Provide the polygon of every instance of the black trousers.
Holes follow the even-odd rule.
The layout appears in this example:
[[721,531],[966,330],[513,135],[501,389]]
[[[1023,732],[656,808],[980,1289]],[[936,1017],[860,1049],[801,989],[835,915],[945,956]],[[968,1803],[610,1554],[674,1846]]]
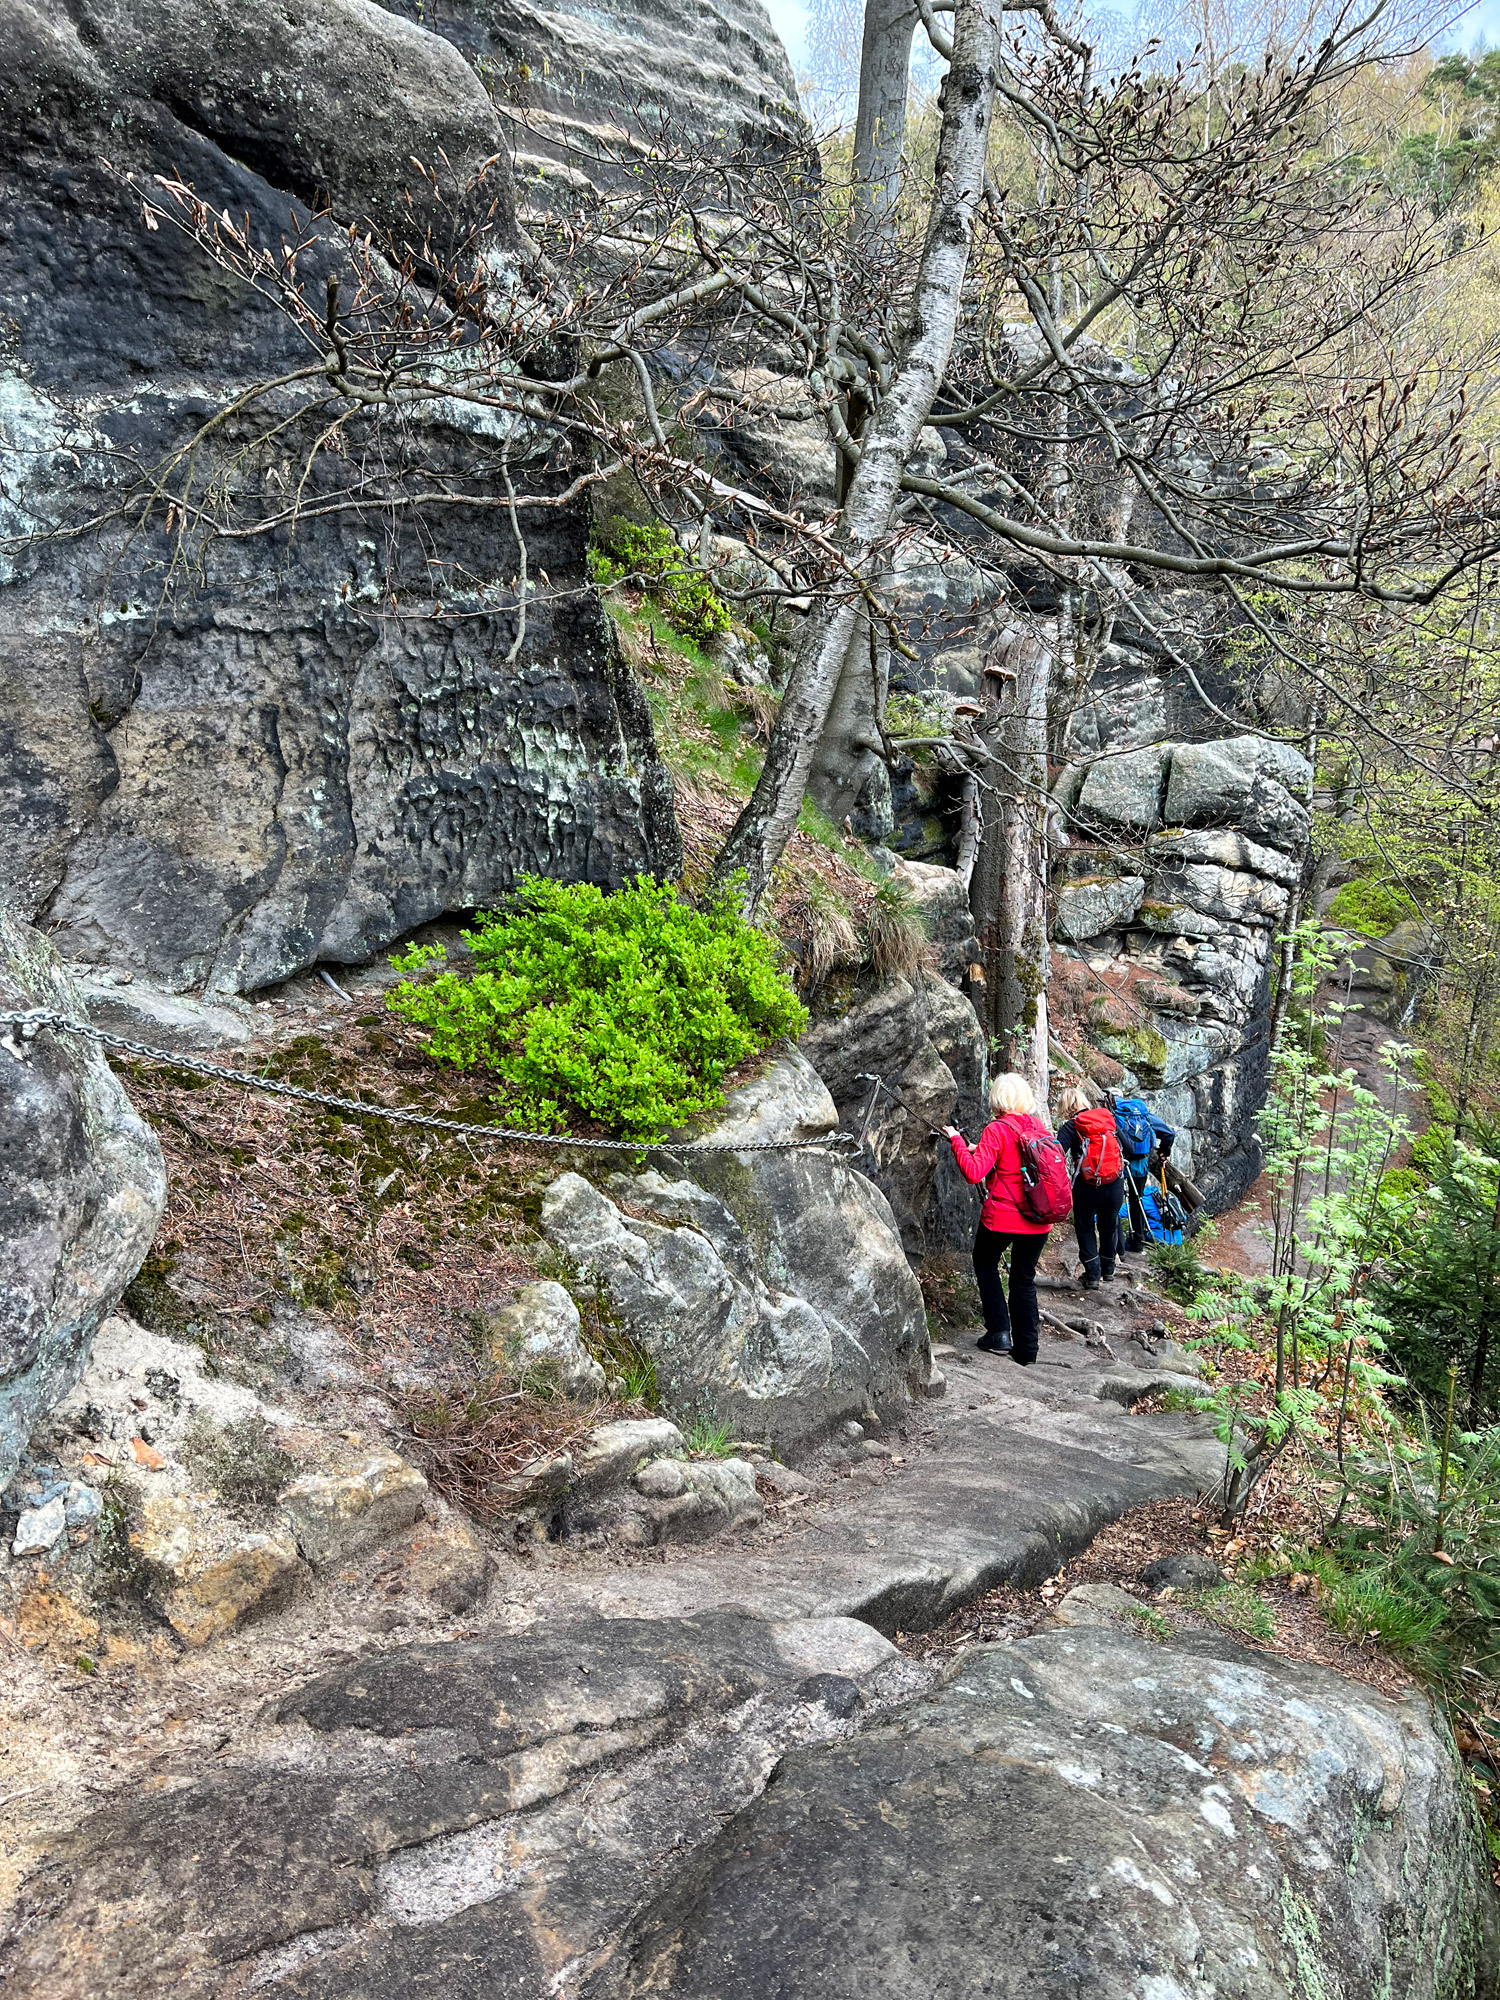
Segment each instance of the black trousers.
[[1086,1273],[1095,1279],[1113,1273],[1116,1261],[1119,1211],[1124,1195],[1124,1181],[1121,1175],[1106,1183],[1092,1183],[1077,1178],[1073,1188],[1073,1218],[1079,1251]]
[[[982,1301],[987,1334],[996,1336],[1011,1332],[1015,1361],[1024,1364],[1034,1363],[1038,1353],[1039,1321],[1035,1276],[1048,1233],[1009,1233],[992,1231],[981,1225],[977,1231],[973,1254],[975,1275]],[[1011,1251],[1009,1282],[1009,1311],[999,1261],[1008,1247]]]

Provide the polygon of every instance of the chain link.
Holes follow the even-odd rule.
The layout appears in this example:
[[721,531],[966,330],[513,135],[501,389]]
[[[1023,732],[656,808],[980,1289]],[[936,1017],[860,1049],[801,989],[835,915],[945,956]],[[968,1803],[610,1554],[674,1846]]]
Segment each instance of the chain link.
[[155,1048],[48,1009],[0,1012],[0,1043],[17,1052],[11,1031],[18,1031],[23,1042],[45,1028],[79,1035],[107,1048],[237,1086],[360,1117],[374,1117],[389,1123],[458,1134],[466,1137],[567,1148],[586,1152],[605,1151],[640,1154],[649,1152],[746,1154],[800,1151],[848,1163],[853,1135],[840,1133],[823,1142],[784,1140],[735,1143],[711,1141],[634,1141],[591,1139],[472,1123],[319,1092],[301,1086],[212,1063],[194,1055]]

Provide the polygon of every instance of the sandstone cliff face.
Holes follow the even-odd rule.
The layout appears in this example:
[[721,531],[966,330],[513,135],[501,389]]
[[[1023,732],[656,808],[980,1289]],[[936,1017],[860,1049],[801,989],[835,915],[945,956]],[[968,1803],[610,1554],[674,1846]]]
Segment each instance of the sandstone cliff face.
[[[350,223],[370,218],[416,237],[454,209],[475,172],[494,211],[483,255],[502,279],[512,259],[513,216],[500,122],[472,66],[441,38],[365,0],[297,0],[292,9],[161,0],[126,9],[84,0],[48,12],[2,0],[6,73],[0,80],[0,280],[14,327],[0,376],[6,471],[0,502],[0,798],[7,829],[0,888],[52,930],[67,957],[127,966],[172,989],[248,990],[320,960],[359,961],[426,918],[492,900],[524,870],[608,883],[672,865],[677,852],[667,775],[656,757],[648,715],[582,572],[586,519],[576,507],[549,511],[527,533],[529,561],[550,578],[513,660],[515,543],[504,514],[447,507],[438,523],[383,505],[193,550],[163,513],[133,535],[108,518],[122,494],[239,388],[317,360],[272,307],[223,275],[173,227],[148,228],[125,176],[174,173],[272,247],[325,199]],[[269,411],[222,437],[201,481],[262,482],[247,496],[251,520],[294,483],[307,428],[290,428],[280,463],[260,449]],[[440,419],[408,428],[389,480],[472,468],[475,439]],[[540,438],[513,442],[533,484],[563,479]],[[333,240],[313,278],[341,267]],[[351,463],[370,441],[351,431]]]
[[510,108],[517,128],[516,159],[523,180],[570,154],[578,171],[599,155],[628,157],[645,141],[674,138],[718,152],[748,147],[773,151],[803,130],[790,64],[760,0],[612,0],[585,6],[573,0],[545,9],[522,0],[453,0],[435,10],[420,0],[386,0],[393,12],[427,23],[475,62],[502,106]]

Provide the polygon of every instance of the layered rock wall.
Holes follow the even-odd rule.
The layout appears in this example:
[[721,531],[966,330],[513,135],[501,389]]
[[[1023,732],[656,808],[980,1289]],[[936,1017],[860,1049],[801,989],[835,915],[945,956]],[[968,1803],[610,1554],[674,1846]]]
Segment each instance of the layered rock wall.
[[1181,1135],[1173,1156],[1217,1208],[1234,1201],[1260,1167],[1254,1125],[1268,1082],[1270,985],[1277,935],[1302,874],[1309,832],[1310,766],[1296,749],[1255,735],[1225,739],[1112,748],[1066,766],[1053,791],[1071,833],[1056,870],[1054,976],[1058,1017],[1081,1036],[1085,1060],[1100,1082],[1139,1092]]
[[[13,327],[0,378],[7,469],[0,514],[0,795],[6,827],[0,886],[77,960],[123,965],[170,988],[252,989],[318,960],[359,961],[424,919],[494,899],[524,870],[609,884],[676,861],[669,781],[655,753],[648,713],[584,574],[585,512],[569,506],[529,517],[528,559],[549,581],[516,631],[516,538],[503,509],[406,507],[402,482],[454,483],[505,444],[533,487],[566,480],[546,437],[482,435],[445,410],[392,436],[350,423],[344,461],[324,455],[301,494],[311,512],[292,528],[266,524],[298,487],[315,427],[346,408],[290,422],[274,400],[205,444],[197,495],[207,510],[233,485],[242,537],[200,536],[205,517],[159,510],[130,533],[115,516],[122,497],[249,384],[308,366],[308,346],[270,303],[229,277],[171,224],[148,225],[136,187],[173,173],[272,250],[327,201],[341,226],[303,257],[302,274],[318,297],[345,257],[340,227],[370,220],[417,241],[481,204],[489,214],[480,254],[497,284],[513,277],[514,215],[502,125],[475,71],[447,41],[367,0],[307,0],[290,13],[255,0],[234,10],[174,0],[121,10],[81,0],[44,14],[24,0],[0,0],[6,67],[0,90],[0,277]],[[363,510],[329,512],[344,474],[379,491]]]

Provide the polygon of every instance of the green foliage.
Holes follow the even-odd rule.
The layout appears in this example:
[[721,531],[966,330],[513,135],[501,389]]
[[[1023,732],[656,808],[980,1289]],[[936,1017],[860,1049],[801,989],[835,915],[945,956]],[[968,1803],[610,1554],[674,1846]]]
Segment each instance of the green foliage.
[[879,883],[866,914],[866,938],[870,962],[880,982],[913,977],[922,964],[929,943],[924,917],[910,891],[892,876]]
[[1173,1636],[1173,1628],[1169,1620],[1159,1611],[1148,1605],[1131,1605],[1128,1610],[1143,1630],[1141,1635],[1157,1642],[1166,1642]]
[[1157,1287],[1166,1296],[1183,1305],[1193,1305],[1211,1284],[1211,1275],[1202,1262],[1197,1242],[1191,1239],[1177,1244],[1164,1243],[1152,1245],[1148,1260]]
[[1276,1622],[1273,1610],[1260,1595],[1245,1582],[1234,1580],[1220,1586],[1186,1597],[1184,1603],[1225,1628],[1264,1642],[1272,1641],[1276,1635]]
[[442,947],[415,946],[392,962],[410,978],[389,998],[393,1010],[430,1032],[433,1057],[461,1068],[486,1066],[501,1079],[495,1100],[507,1114],[536,1129],[560,1131],[579,1119],[592,1119],[632,1137],[651,1139],[722,1102],[722,1076],[781,1036],[800,1032],[808,1017],[776,965],[776,947],[724,902],[696,910],[647,877],[609,896],[590,884],[564,885],[528,876],[510,912],[483,914],[465,938],[476,959],[472,977],[445,968]]
[[687,1444],[690,1455],[697,1458],[723,1459],[734,1455],[735,1449],[732,1427],[728,1422],[722,1422],[709,1418],[700,1418],[694,1422],[687,1433]]
[[[1225,1472],[1218,1497],[1226,1519],[1240,1512],[1259,1477],[1297,1435],[1323,1414],[1321,1387],[1336,1376],[1341,1382],[1341,1409],[1399,1381],[1381,1363],[1388,1323],[1371,1294],[1370,1281],[1383,1180],[1407,1127],[1398,1110],[1397,1074],[1411,1051],[1392,1043],[1381,1057],[1390,1077],[1388,1104],[1355,1080],[1353,1072],[1328,1073],[1310,1050],[1287,1038],[1276,1051],[1270,1096],[1259,1122],[1271,1195],[1270,1272],[1253,1280],[1230,1274],[1223,1290],[1189,1308],[1192,1318],[1213,1321],[1213,1339],[1222,1347],[1248,1352],[1274,1343],[1275,1373],[1271,1399],[1262,1403],[1257,1386],[1228,1375],[1212,1388],[1216,1434],[1225,1447]],[[1309,1008],[1333,958],[1332,946],[1315,925],[1305,925],[1296,938],[1292,998]]]
[[1393,883],[1377,876],[1361,876],[1343,885],[1334,896],[1328,913],[1332,922],[1369,937],[1384,937],[1400,923],[1418,914],[1417,907],[1405,890]]
[[1415,1389],[1433,1401],[1443,1396],[1449,1363],[1457,1365],[1465,1386],[1470,1427],[1496,1404],[1496,1365],[1500,1360],[1500,1142],[1490,1133],[1487,1146],[1472,1145],[1437,1131],[1424,1136],[1415,1169],[1386,1175],[1381,1191],[1379,1261],[1373,1290],[1390,1324],[1390,1348]]
[[656,522],[642,523],[620,519],[611,524],[589,556],[590,573],[599,589],[610,589],[622,583],[633,583],[654,599],[672,630],[699,646],[731,628],[730,611],[703,572],[686,555],[668,528]]

